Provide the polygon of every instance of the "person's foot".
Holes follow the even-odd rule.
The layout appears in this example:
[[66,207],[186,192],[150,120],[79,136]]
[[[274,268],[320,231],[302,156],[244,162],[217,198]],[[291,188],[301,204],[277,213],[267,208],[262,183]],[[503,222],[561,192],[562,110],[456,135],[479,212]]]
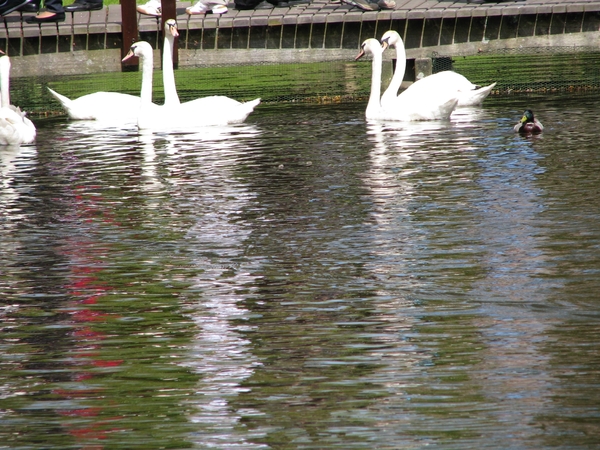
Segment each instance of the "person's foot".
[[56,12],[44,11],[34,16],[28,17],[26,20],[27,23],[44,23],[61,22],[65,20],[65,12]]
[[158,17],[160,17],[162,12],[161,3],[159,0],[149,0],[148,2],[142,5],[136,6],[136,10],[142,14]]
[[21,12],[30,13],[36,13],[39,11],[40,7],[40,3],[32,0],[19,8],[17,10]]
[[88,2],[84,0],[76,0],[74,3],[63,8],[67,12],[92,11],[95,10],[100,10],[104,7],[102,2]]
[[32,0],[3,0],[5,1],[0,0],[0,16],[4,16],[16,10],[30,2]]

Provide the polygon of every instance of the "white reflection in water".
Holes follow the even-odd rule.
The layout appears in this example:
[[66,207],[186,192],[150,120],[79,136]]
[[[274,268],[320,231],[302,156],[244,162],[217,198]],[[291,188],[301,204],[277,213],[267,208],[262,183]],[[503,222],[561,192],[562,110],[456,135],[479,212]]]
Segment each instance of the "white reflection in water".
[[[169,178],[172,188],[185,188],[187,179],[209,179],[195,199],[194,207],[197,212],[198,221],[187,233],[192,259],[199,272],[191,289],[198,296],[189,300],[190,315],[199,329],[191,345],[187,365],[201,376],[194,400],[191,421],[198,424],[198,432],[189,437],[202,448],[259,448],[264,447],[250,442],[255,435],[241,430],[240,419],[242,415],[259,413],[255,411],[235,411],[229,400],[245,390],[240,384],[251,375],[259,363],[249,348],[250,342],[239,333],[247,327],[232,322],[246,320],[249,312],[241,305],[248,293],[238,294],[255,283],[255,270],[244,257],[243,243],[251,232],[239,219],[239,214],[255,196],[236,176],[235,170],[245,151],[244,139],[256,135],[257,130],[250,126],[213,128],[209,134],[189,134],[177,137],[177,142],[184,145],[167,146],[166,165],[185,169],[186,180],[177,180],[177,173],[173,172]],[[156,178],[155,153],[152,142],[166,138],[155,135],[139,137],[144,143],[144,174],[158,186],[161,182]]]
[[511,429],[511,436],[502,435],[500,430],[495,431],[495,439],[503,439],[507,448],[531,438],[539,436],[540,430],[531,417],[543,416],[551,401],[553,380],[550,375],[549,358],[541,349],[547,342],[548,329],[556,323],[556,319],[546,313],[551,287],[557,288],[556,282],[540,281],[536,277],[545,271],[549,261],[541,249],[540,237],[548,234],[540,228],[544,194],[543,190],[536,186],[536,175],[544,171],[539,164],[541,158],[530,141],[519,136],[507,137],[502,146],[489,145],[486,157],[480,160],[481,170],[479,182],[481,193],[475,208],[478,214],[477,228],[485,249],[482,263],[486,269],[486,277],[474,284],[471,296],[481,303],[482,319],[481,330],[486,342],[485,358],[473,376],[482,375],[481,383],[491,401],[504,406],[489,413],[492,419]]
[[[414,253],[415,245],[424,238],[422,228],[411,219],[410,205],[418,201],[413,177],[399,175],[408,171],[424,139],[441,132],[448,125],[440,122],[423,122],[404,124],[388,124],[372,123],[368,125],[367,135],[373,146],[369,154],[370,165],[361,177],[370,194],[372,205],[371,219],[376,222],[371,234],[373,241],[371,251],[375,257],[367,267],[378,278],[380,287],[377,292],[378,319],[389,323],[388,332],[381,337],[384,349],[377,351],[385,365],[370,376],[371,381],[376,380],[392,392],[400,393],[416,385],[404,377],[398,377],[399,373],[411,373],[420,371],[419,366],[432,358],[431,352],[411,342],[406,336],[410,335],[418,320],[415,316],[416,305],[405,294],[424,288],[422,282],[412,275],[415,257]],[[384,406],[375,404],[370,408],[378,414],[387,415],[389,410],[400,411],[406,407],[406,396],[396,395],[387,398]],[[397,426],[386,429],[385,433],[400,446],[411,442],[404,433],[405,428],[394,418]]]
[[20,173],[24,173],[31,170],[36,163],[37,152],[35,146],[0,146],[0,217],[4,217],[7,219],[2,223],[5,227],[12,223],[15,227],[22,216],[12,206],[19,198],[19,191],[15,188],[16,184],[15,179]]
[[[480,241],[488,252],[479,263],[487,269],[487,275],[473,285],[470,295],[475,301],[485,301],[481,307],[480,328],[486,348],[478,357],[483,361],[474,367],[473,379],[482,373],[481,391],[503,407],[470,418],[481,425],[492,420],[499,427],[488,427],[494,435],[509,426],[515,433],[515,442],[538,435],[538,429],[531,421],[532,409],[542,415],[549,398],[551,381],[547,371],[547,359],[537,346],[544,344],[544,336],[551,322],[546,315],[533,311],[528,301],[540,299],[539,287],[534,277],[536,273],[544,270],[545,259],[536,236],[545,234],[536,228],[536,218],[541,211],[540,200],[543,193],[535,185],[535,174],[542,170],[538,165],[539,157],[529,142],[513,136],[491,136],[473,144],[468,131],[460,132],[463,127],[469,128],[474,117],[481,117],[482,111],[475,109],[466,111],[452,124],[437,122],[392,125],[369,124],[368,136],[374,145],[369,155],[371,164],[363,176],[365,186],[372,192],[373,206],[372,216],[376,224],[374,249],[377,263],[371,269],[389,290],[380,290],[379,295],[388,302],[380,305],[388,317],[403,321],[396,349],[397,358],[388,357],[389,371],[396,373],[399,368],[435,373],[434,364],[429,370],[419,366],[428,359],[435,360],[429,351],[401,341],[403,332],[420,332],[414,310],[420,308],[398,294],[398,290],[406,292],[427,291],[428,277],[412,277],[422,251],[434,251],[436,244],[429,227],[414,217],[414,207],[422,208],[425,201],[419,185],[424,179],[418,172],[448,165],[448,170],[457,171],[467,166],[460,158],[472,162],[478,151],[488,152],[479,160],[478,185],[473,189],[470,172],[452,174],[456,181],[463,177],[468,186],[460,195],[477,194],[472,205],[457,204],[469,217],[475,214],[476,220],[470,225],[461,215],[456,216],[466,224],[462,232],[470,237],[464,243]],[[393,377],[385,381],[385,370],[380,372],[382,384],[402,392],[408,387]],[[402,441],[401,430],[405,427],[428,428],[417,421],[426,419],[413,413],[412,424],[399,425],[396,438]],[[395,397],[398,409],[406,408],[406,398]],[[496,148],[499,139],[508,142],[509,150],[502,144]],[[501,436],[492,436],[498,441],[508,438]],[[458,421],[452,426],[460,428],[462,424]],[[403,318],[398,317],[399,311],[406,313]]]

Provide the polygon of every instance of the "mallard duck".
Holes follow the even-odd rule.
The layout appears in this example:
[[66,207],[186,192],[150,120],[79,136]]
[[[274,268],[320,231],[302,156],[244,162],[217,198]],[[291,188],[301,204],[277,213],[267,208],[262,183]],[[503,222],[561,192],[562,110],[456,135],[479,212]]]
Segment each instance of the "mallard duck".
[[543,132],[543,125],[534,117],[534,113],[530,109],[526,109],[519,123],[514,126],[514,131],[523,134],[535,134]]

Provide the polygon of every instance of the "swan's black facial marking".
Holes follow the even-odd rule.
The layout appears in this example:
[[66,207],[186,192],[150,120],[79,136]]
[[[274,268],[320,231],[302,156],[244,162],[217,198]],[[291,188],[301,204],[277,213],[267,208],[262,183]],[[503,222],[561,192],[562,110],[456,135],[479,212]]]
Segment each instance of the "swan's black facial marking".
[[381,43],[384,50],[390,47],[389,41],[390,37],[389,36],[381,40]]
[[132,44],[128,52],[122,60],[122,62],[123,62],[135,56],[135,50],[137,47],[136,43]]
[[165,22],[166,27],[167,27],[170,34],[174,37],[178,37],[179,35],[176,21],[174,19],[170,19]]

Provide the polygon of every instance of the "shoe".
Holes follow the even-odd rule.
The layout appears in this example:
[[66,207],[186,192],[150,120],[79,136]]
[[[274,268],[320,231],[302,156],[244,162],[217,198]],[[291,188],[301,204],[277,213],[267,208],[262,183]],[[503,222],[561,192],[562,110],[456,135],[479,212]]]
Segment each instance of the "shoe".
[[222,14],[228,12],[227,7],[223,3],[218,0],[200,0],[194,5],[190,7],[186,8],[186,13],[190,15],[203,14],[213,13],[214,14]]
[[100,10],[104,7],[102,2],[88,2],[83,0],[81,1],[76,0],[74,3],[63,8],[67,12],[92,11],[95,10]]
[[0,16],[4,16],[16,10],[30,2],[32,0],[6,0],[3,2],[0,1]]
[[40,3],[36,2],[32,0],[19,8],[16,10],[18,11],[26,13],[36,13],[39,11],[40,7]]
[[273,9],[274,7],[274,5],[265,0],[258,4],[254,9]]
[[396,2],[393,0],[379,0],[377,3],[380,8],[383,9],[394,9],[396,6]]
[[142,14],[158,17],[160,17],[162,13],[161,1],[157,0],[149,0],[148,2],[142,5],[136,6],[136,10]]
[[28,17],[26,20],[27,23],[37,23],[39,24],[44,23],[63,22],[65,19],[65,13],[63,12],[56,12],[58,13],[53,13],[53,15],[48,17],[44,17],[40,18],[39,15]]
[[357,7],[362,10],[367,11],[377,11],[381,8],[375,3],[370,3],[369,1],[365,0],[341,0],[341,3]]

